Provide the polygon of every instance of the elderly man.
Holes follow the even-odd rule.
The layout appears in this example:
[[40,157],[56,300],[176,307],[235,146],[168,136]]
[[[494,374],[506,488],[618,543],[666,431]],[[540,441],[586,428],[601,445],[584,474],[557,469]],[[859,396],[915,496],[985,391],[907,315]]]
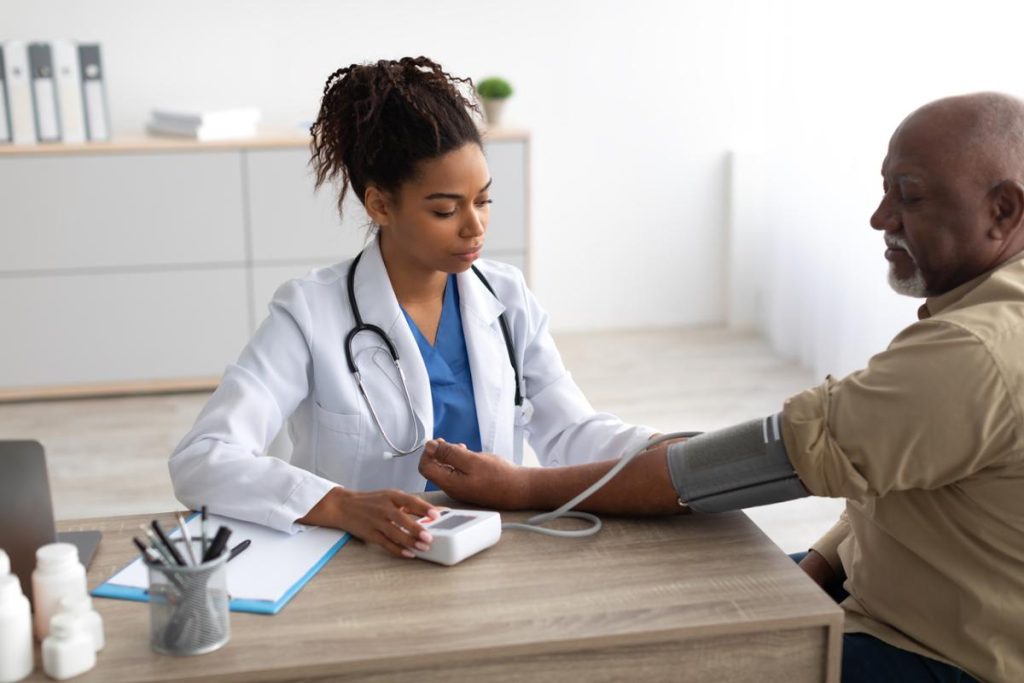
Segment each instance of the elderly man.
[[[708,513],[780,501],[808,494],[848,499],[839,523],[800,562],[807,573],[833,594],[842,584],[845,622],[843,681],[1024,680],[1024,252],[1024,103],[1004,95],[988,93],[939,100],[913,112],[894,132],[882,167],[883,197],[870,225],[884,234],[891,286],[902,294],[927,298],[915,321],[863,369],[839,381],[832,379],[787,400],[780,414],[646,451],[580,507],[595,512],[664,514],[687,509]],[[429,445],[421,461],[421,472],[455,498],[482,505],[504,508],[550,509],[568,500],[613,467],[612,461],[556,470],[517,468],[497,458],[441,443]]]

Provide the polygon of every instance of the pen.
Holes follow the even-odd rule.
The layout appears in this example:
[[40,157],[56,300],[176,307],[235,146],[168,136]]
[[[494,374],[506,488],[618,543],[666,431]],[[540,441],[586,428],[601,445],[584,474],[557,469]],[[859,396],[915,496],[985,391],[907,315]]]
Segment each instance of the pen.
[[158,564],[163,565],[164,563],[159,554],[151,548],[146,546],[138,537],[133,537],[132,541],[140,551],[144,559],[147,564]]
[[207,531],[207,506],[203,505],[201,508],[201,557],[204,557],[207,551],[208,546]]
[[206,562],[217,558],[223,551],[231,532],[226,526],[221,526],[214,537],[206,554],[202,559]]
[[229,562],[244,551],[245,549],[249,547],[251,543],[251,539],[246,539],[238,544],[230,550],[227,561]]
[[187,527],[183,514],[179,512],[176,516],[176,521],[185,544],[186,553],[191,561],[191,565],[195,566],[199,564],[196,558],[195,552],[192,546],[192,540]]
[[186,566],[186,563],[177,550],[169,540],[156,520],[152,520],[151,525],[153,530],[165,546],[168,552],[178,566]]
[[152,544],[152,549],[155,549],[162,558],[167,566],[171,566],[176,564],[173,558],[167,551],[163,544],[150,528],[144,525],[139,526]]

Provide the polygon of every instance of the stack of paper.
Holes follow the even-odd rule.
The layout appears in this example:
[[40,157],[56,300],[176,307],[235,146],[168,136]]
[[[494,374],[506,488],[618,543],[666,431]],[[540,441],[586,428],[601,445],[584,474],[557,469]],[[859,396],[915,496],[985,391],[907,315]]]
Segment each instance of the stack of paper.
[[150,133],[156,135],[182,137],[203,141],[231,139],[250,137],[256,134],[261,115],[259,108],[244,107],[225,109],[191,109],[159,108],[153,110],[147,128]]

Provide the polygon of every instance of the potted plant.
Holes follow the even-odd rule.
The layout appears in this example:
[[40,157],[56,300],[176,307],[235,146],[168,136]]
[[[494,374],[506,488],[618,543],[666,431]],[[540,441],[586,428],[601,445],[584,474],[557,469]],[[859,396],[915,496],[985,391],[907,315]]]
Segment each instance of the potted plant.
[[513,89],[507,81],[499,77],[489,77],[477,82],[476,90],[483,104],[486,120],[491,127],[499,126],[505,100],[513,94]]

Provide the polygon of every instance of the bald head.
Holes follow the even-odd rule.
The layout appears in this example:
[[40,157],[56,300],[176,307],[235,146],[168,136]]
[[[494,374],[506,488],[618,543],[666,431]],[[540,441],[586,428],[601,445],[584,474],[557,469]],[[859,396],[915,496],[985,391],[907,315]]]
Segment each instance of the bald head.
[[1024,101],[1000,93],[979,93],[942,99],[923,106],[908,116],[893,133],[882,169],[884,197],[872,219],[872,226],[885,232],[891,284],[899,292],[915,296],[931,296],[944,293],[995,268],[1024,250]]
[[937,155],[941,155],[945,163],[973,174],[980,181],[987,185],[1005,179],[1024,181],[1024,101],[1001,93],[986,92],[945,98],[926,104],[909,115],[894,132],[893,140],[900,136],[913,136],[923,138]]

